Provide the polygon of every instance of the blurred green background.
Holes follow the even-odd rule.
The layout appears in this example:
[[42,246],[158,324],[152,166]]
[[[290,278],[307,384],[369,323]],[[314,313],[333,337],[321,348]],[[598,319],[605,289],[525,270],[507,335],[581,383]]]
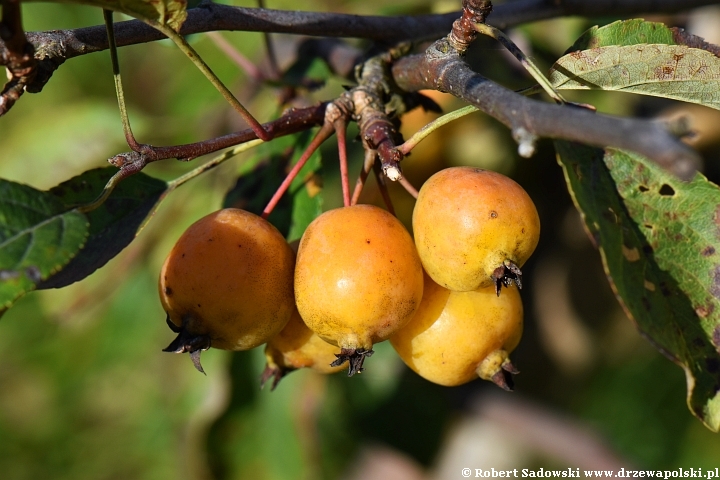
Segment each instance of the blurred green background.
[[[520,160],[508,130],[483,114],[475,114],[445,127],[422,143],[403,164],[407,178],[418,187],[432,172],[449,165],[475,165],[504,172],[523,184],[537,204],[543,227],[540,246],[524,269],[525,335],[512,360],[523,371],[516,379],[516,393],[508,394],[481,379],[456,389],[432,385],[405,368],[387,342],[378,345],[363,374],[352,378],[298,371],[285,378],[274,392],[258,389],[264,361],[261,348],[240,354],[211,350],[202,355],[207,377],[196,372],[187,357],[160,352],[173,339],[156,293],[157,276],[163,259],[183,230],[200,217],[220,207],[248,153],[230,161],[178,189],[162,205],[134,243],[92,276],[65,289],[35,292],[21,299],[0,321],[0,473],[2,479],[353,479],[461,479],[461,469],[566,468],[594,469],[645,468],[714,468],[720,466],[720,437],[706,430],[685,407],[686,384],[683,372],[641,338],[619,308],[567,192],[550,143],[542,141],[534,158]],[[126,149],[119,119],[108,52],[76,58],[61,66],[41,94],[26,94],[0,122],[0,177],[45,189],[86,170],[104,165],[107,158]],[[196,141],[243,128],[235,114],[192,65],[168,41],[122,48],[120,58],[132,125],[140,142],[167,145]],[[609,113],[640,116],[689,115],[698,134],[691,142],[706,157],[706,174],[718,181],[719,113],[662,100],[615,94],[586,93],[575,97]],[[511,30],[511,37],[545,70],[588,27],[617,19],[610,18],[549,20]],[[255,84],[207,35],[192,36],[193,46],[262,122],[277,114],[277,89]],[[64,29],[103,23],[101,10],[78,6],[35,3],[22,5],[27,30]],[[459,2],[307,1],[302,9],[369,14],[429,13],[459,9]],[[529,77],[495,42],[480,39],[471,49],[469,60],[484,74],[514,89],[530,85]],[[712,7],[681,15],[652,18],[690,30],[714,43],[720,24],[719,9]],[[332,140],[322,147],[325,209],[340,205],[336,145]],[[234,48],[259,66],[268,65],[261,34],[236,32],[221,34]],[[204,159],[187,164],[169,160],[150,165],[144,172],[162,179],[173,179]],[[283,68],[291,64],[297,39],[287,35],[271,36]],[[346,80],[331,77],[324,88],[297,99],[306,103],[339,95]],[[400,219],[409,225],[413,199],[393,184],[390,191]],[[404,117],[403,132],[410,135],[435,116],[418,111]],[[358,141],[350,144],[351,172],[359,171],[363,153]],[[379,193],[371,180],[361,201],[381,204]],[[432,94],[447,111],[462,105],[445,95]],[[271,0],[267,7],[291,9],[297,2]]]

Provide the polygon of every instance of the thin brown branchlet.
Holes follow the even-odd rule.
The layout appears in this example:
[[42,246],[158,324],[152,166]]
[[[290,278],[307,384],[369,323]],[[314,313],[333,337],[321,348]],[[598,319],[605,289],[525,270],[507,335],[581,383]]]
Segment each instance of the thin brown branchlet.
[[6,67],[8,75],[8,81],[0,93],[0,116],[7,112],[15,103],[25,91],[26,86],[34,81],[36,74],[37,61],[35,57],[35,50],[32,44],[27,41],[22,25],[21,11],[19,0],[8,0],[3,2],[2,17],[0,24],[0,36],[5,48],[0,43],[0,64]]

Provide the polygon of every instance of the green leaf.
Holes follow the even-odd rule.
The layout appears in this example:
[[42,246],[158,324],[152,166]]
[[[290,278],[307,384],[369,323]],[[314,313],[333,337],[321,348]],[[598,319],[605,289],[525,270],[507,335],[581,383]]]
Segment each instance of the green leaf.
[[60,3],[69,3],[89,5],[126,14],[144,21],[155,22],[168,26],[178,33],[187,16],[187,0],[40,0],[43,1],[52,1]]
[[551,68],[549,78],[553,87],[557,89],[595,89],[626,92],[667,98],[699,104],[720,110],[720,47],[706,43],[700,38],[675,28],[670,28],[660,23],[633,19],[615,22],[602,27],[593,27],[584,33]]
[[610,46],[626,46],[642,44],[684,45],[709,51],[720,56],[720,47],[706,42],[702,38],[689,33],[682,29],[674,27],[668,27],[662,23],[650,22],[640,19],[618,20],[602,27],[595,26],[586,31],[564,54],[568,54],[572,52]]
[[[42,289],[63,287],[87,277],[118,254],[135,238],[166,193],[167,183],[140,173],[138,173],[120,182],[102,205],[86,215],[89,221],[89,234],[86,244],[67,266],[45,281],[37,286]],[[87,171],[58,185],[49,192],[58,197],[66,206],[86,204],[94,200],[117,169],[113,167],[105,167]]]
[[[292,135],[278,138],[257,147],[255,158],[246,163],[235,186],[226,195],[223,206],[241,208],[256,214],[260,215],[271,198],[284,179],[291,166],[295,164],[312,140],[312,133],[307,131]],[[289,241],[299,238],[311,221],[315,219],[322,211],[322,183],[319,174],[321,163],[321,155],[317,150],[308,160],[268,218]]]
[[556,141],[559,162],[562,166],[570,192],[589,232],[599,248],[606,272],[621,303],[640,331],[662,352],[685,370],[688,388],[687,402],[690,409],[707,427],[716,432],[720,430],[720,189],[699,174],[690,182],[685,183],[640,156],[616,150],[602,150]]
[[560,58],[552,67],[549,77],[552,86],[557,89],[596,89],[626,92],[667,98],[700,104],[720,110],[720,58],[708,51],[683,45],[639,44],[626,46],[608,46],[573,52]]
[[662,44],[673,45],[677,43],[674,39],[674,30],[661,23],[655,22],[649,22],[642,19],[619,20],[602,27],[594,26],[581,35],[576,42],[564,53],[568,54],[572,52],[610,46],[627,46],[639,44]]
[[0,179],[0,311],[6,310],[14,301],[25,293],[35,289],[38,283],[46,279],[66,265],[84,244],[88,233],[88,221],[84,215],[75,210],[70,210],[58,199],[50,193],[39,191],[28,186]]

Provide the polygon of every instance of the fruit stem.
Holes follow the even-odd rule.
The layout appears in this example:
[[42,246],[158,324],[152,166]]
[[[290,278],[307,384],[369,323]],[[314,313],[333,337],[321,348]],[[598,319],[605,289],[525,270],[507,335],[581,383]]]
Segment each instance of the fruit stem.
[[333,124],[337,137],[338,152],[343,199],[343,204],[345,207],[350,206],[351,199],[350,195],[348,166],[346,142],[346,135],[347,121],[343,116],[334,122]]
[[271,199],[263,211],[262,218],[267,219],[279,201],[299,172],[319,146],[333,134],[334,128],[332,123],[325,122],[301,156],[288,174]]
[[342,365],[346,362],[349,362],[348,377],[350,377],[357,373],[362,373],[363,369],[363,364],[366,357],[372,356],[374,352],[372,349],[368,350],[364,349],[353,349],[341,348],[341,352],[334,355],[338,358],[329,365],[332,367],[336,367]]
[[418,198],[419,193],[417,189],[404,177],[402,177],[399,181],[399,182],[408,193],[416,199]]
[[361,193],[368,175],[377,157],[377,153],[375,150],[367,149],[365,152],[365,156],[363,166],[357,180],[353,193],[350,204],[353,205],[357,204]]

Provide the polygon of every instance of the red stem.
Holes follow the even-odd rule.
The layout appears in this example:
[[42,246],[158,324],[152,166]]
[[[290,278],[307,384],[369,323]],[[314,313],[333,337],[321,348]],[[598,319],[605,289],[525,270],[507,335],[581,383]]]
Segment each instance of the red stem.
[[334,130],[333,125],[326,122],[315,136],[303,154],[288,174],[267,205],[262,214],[262,218],[267,219],[281,198],[304,165],[321,144],[331,136]]
[[373,150],[366,150],[364,163],[354,189],[350,204],[353,205],[357,204],[365,183],[365,182],[374,162],[375,162],[377,153]]
[[419,192],[418,191],[405,177],[401,177],[398,181],[410,195],[417,199],[418,197]]
[[351,205],[350,191],[349,186],[349,179],[347,155],[346,140],[346,135],[347,121],[343,118],[334,121],[334,126],[337,137],[341,181],[343,198],[343,203],[346,207]]

